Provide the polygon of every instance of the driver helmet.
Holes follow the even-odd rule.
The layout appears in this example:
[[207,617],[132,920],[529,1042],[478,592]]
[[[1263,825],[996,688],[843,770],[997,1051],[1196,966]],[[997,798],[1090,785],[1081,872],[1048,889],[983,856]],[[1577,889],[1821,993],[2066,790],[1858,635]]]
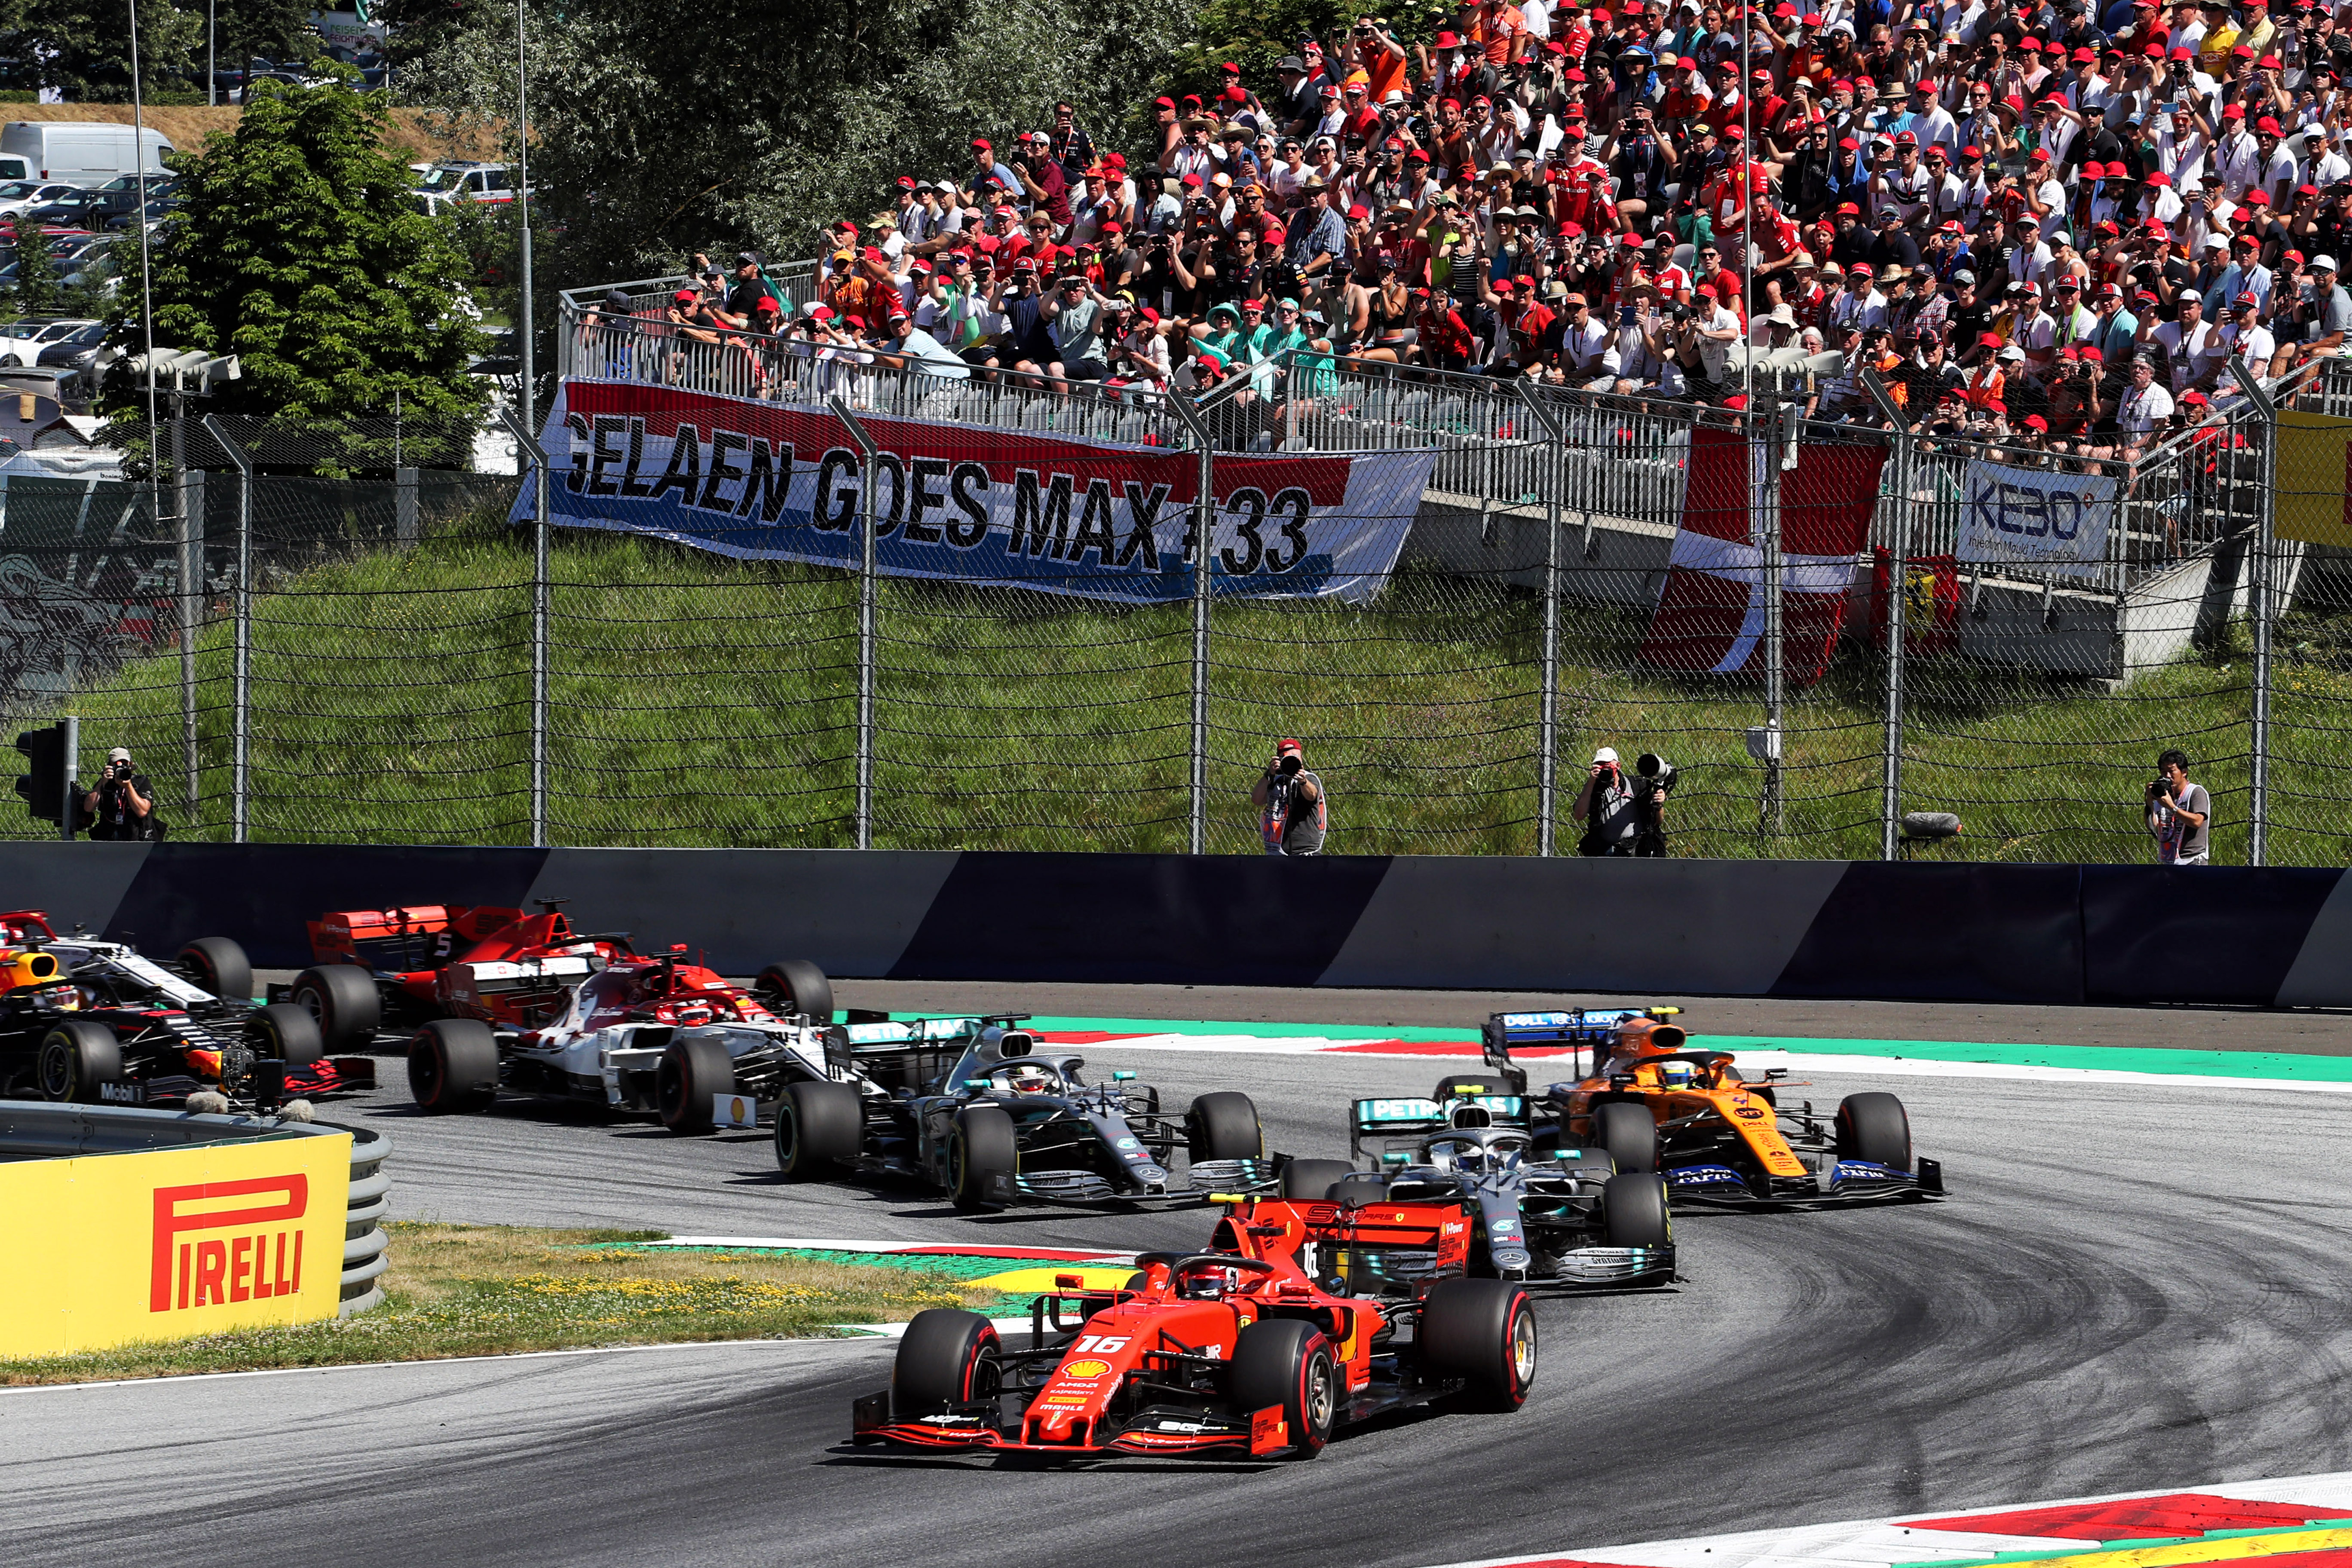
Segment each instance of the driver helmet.
[[1025,1094],[1044,1093],[1051,1085],[1051,1076],[1041,1065],[1027,1063],[1012,1069],[1007,1078],[1008,1085],[1014,1092]]
[[1657,1069],[1661,1084],[1667,1089],[1685,1089],[1691,1087],[1697,1076],[1695,1064],[1685,1060],[1671,1060],[1658,1064]]
[[1215,1300],[1239,1289],[1241,1271],[1236,1268],[1201,1267],[1188,1271],[1181,1283],[1179,1294],[1187,1299]]

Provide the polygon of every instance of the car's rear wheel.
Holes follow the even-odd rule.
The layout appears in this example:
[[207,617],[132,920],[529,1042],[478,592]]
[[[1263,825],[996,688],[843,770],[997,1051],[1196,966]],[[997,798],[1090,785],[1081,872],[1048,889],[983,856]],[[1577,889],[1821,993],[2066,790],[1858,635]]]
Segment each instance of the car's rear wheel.
[[119,1041],[110,1026],[88,1019],[67,1019],[53,1026],[43,1035],[37,1055],[37,1078],[43,1098],[54,1101],[97,1101],[100,1097],[100,1085],[126,1081]]
[[863,1117],[857,1090],[851,1085],[829,1081],[807,1080],[786,1085],[776,1111],[773,1139],[778,1168],[786,1181],[824,1178],[858,1153],[862,1143]]
[[413,1038],[408,1054],[408,1074],[412,1095],[419,1108],[430,1114],[487,1111],[495,1100],[499,1081],[499,1056],[495,1036],[488,1026],[477,1020],[446,1018],[426,1023]]
[[1196,1161],[1262,1158],[1264,1151],[1263,1131],[1255,1105],[1247,1095],[1232,1091],[1220,1091],[1198,1096],[1187,1113],[1186,1123],[1190,1159]]
[[713,1101],[717,1096],[732,1093],[735,1086],[732,1060],[722,1043],[705,1037],[675,1040],[666,1047],[656,1068],[656,1107],[664,1126],[679,1134],[707,1133],[714,1128]]
[[1611,1247],[1663,1248],[1672,1244],[1668,1191],[1664,1177],[1654,1173],[1628,1173],[1610,1177],[1603,1184],[1601,1205],[1604,1243]]
[[232,939],[222,937],[205,937],[191,942],[177,954],[176,964],[195,985],[222,1000],[243,1004],[252,1000],[254,984],[252,966],[243,947]]
[[981,1314],[956,1309],[929,1309],[914,1316],[896,1351],[890,1395],[894,1420],[906,1421],[950,1413],[955,1407],[994,1397],[1002,1386],[1002,1346],[996,1329]]
[[1239,1332],[1228,1373],[1230,1394],[1239,1414],[1245,1416],[1273,1406],[1281,1409],[1289,1445],[1283,1457],[1292,1459],[1312,1459],[1326,1447],[1337,1419],[1341,1378],[1329,1341],[1314,1324],[1292,1319],[1271,1319],[1255,1322]]
[[331,964],[306,969],[297,976],[289,991],[289,1000],[310,1014],[327,1047],[337,1050],[357,1050],[371,1044],[381,1020],[381,998],[372,973],[354,964]]
[[753,986],[754,994],[772,1010],[784,1016],[803,1015],[820,1026],[832,1024],[835,1007],[829,979],[816,964],[804,960],[786,960],[766,965],[759,973]]
[[1842,1100],[1835,1119],[1836,1150],[1839,1158],[1863,1161],[1906,1172],[1912,1170],[1911,1135],[1906,1110],[1895,1095],[1882,1091],[1871,1091],[1847,1096]]
[[1610,1152],[1620,1173],[1654,1172],[1658,1169],[1657,1124],[1646,1107],[1637,1102],[1617,1100],[1601,1103],[1591,1112],[1591,1132],[1585,1144]]
[[958,1112],[950,1133],[949,1155],[949,1192],[955,1207],[969,1211],[986,1207],[1003,1200],[991,1193],[1008,1188],[1018,1169],[1018,1143],[1011,1117],[998,1106],[982,1104],[966,1106]]
[[1460,1402],[1472,1408],[1507,1412],[1523,1405],[1536,1372],[1538,1344],[1531,1300],[1525,1289],[1513,1282],[1496,1279],[1451,1279],[1433,1284],[1426,1297],[1417,1333],[1421,1365],[1432,1376],[1464,1380]]
[[316,1064],[324,1054],[318,1022],[307,1009],[291,1003],[277,1003],[257,1009],[247,1017],[247,1033],[258,1057],[280,1060],[291,1068]]
[[1296,1202],[1320,1202],[1329,1200],[1332,1187],[1354,1173],[1354,1167],[1347,1162],[1313,1159],[1294,1159],[1284,1167],[1281,1175],[1281,1193],[1284,1199]]

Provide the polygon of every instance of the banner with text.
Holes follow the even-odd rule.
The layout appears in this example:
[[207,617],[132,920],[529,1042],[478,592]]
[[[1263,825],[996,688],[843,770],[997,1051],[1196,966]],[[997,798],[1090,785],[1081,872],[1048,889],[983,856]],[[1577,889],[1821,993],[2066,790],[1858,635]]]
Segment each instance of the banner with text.
[[[1009,584],[1044,592],[1139,603],[1182,600],[1194,593],[1189,553],[1200,468],[1197,453],[860,414],[859,420],[880,450],[874,499],[877,566],[884,574]],[[565,383],[541,438],[551,458],[551,515],[557,525],[628,531],[745,559],[783,560],[854,569],[859,564],[865,460],[845,423],[830,414],[660,387],[577,380]],[[1217,455],[1214,465],[1213,591],[1222,596],[1369,598],[1393,568],[1435,464],[1433,449],[1342,455]],[[525,486],[512,515],[530,517],[532,489]]]
[[1964,482],[1962,520],[1955,555],[1961,563],[2032,566],[2085,578],[2105,561],[2116,487],[2112,478],[2017,468],[1979,460],[1969,464]]

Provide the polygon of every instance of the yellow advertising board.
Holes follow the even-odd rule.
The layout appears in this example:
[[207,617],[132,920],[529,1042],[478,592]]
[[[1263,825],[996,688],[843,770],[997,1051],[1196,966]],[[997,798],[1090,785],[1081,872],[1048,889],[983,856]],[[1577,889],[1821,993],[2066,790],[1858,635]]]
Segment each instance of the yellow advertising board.
[[351,1134],[282,1136],[221,1145],[0,1163],[0,1357],[23,1358],[331,1318],[338,1311],[350,1178]]
[[2276,468],[2275,538],[2326,544],[2352,545],[2352,508],[2347,499],[2347,468],[2352,467],[2352,418],[2284,409],[2278,414],[2279,447]]

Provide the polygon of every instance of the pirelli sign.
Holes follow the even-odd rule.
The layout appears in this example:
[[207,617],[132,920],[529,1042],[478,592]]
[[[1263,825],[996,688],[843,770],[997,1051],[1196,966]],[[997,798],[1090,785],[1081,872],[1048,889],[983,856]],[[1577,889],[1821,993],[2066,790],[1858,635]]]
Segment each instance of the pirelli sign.
[[283,1136],[223,1145],[0,1163],[0,1239],[17,1266],[0,1269],[0,1357],[26,1357],[330,1318],[338,1310],[349,1184],[350,1134]]

